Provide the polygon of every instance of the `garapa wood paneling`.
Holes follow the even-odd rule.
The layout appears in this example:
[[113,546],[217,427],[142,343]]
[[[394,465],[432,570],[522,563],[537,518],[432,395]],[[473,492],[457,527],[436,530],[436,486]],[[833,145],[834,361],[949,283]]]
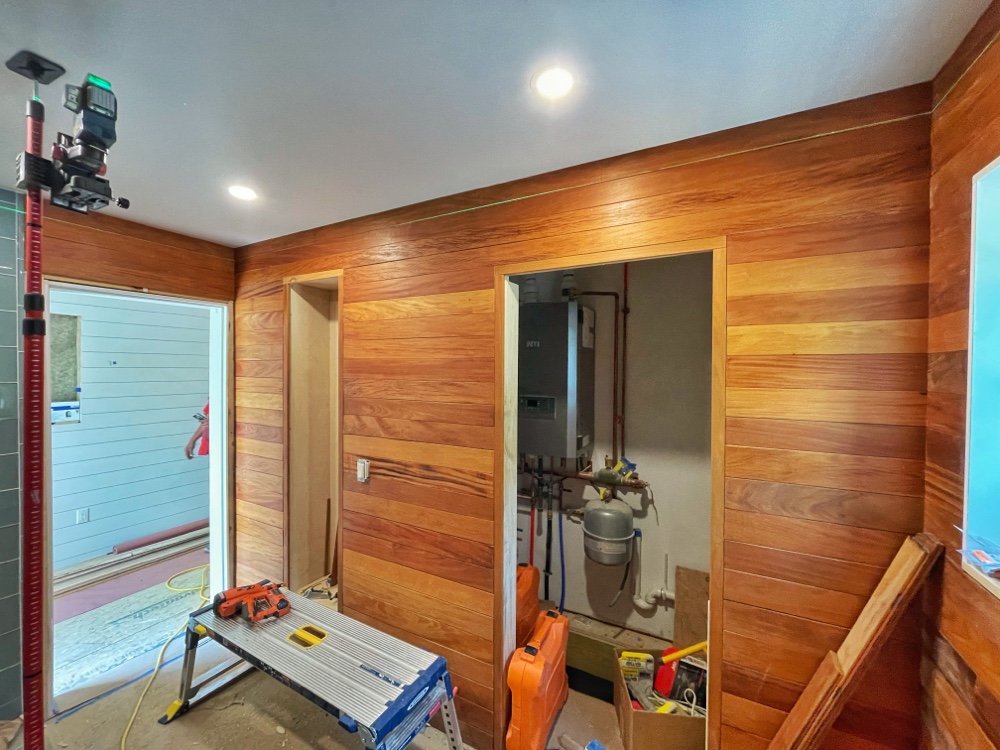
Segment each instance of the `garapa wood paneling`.
[[[283,278],[343,268],[345,525],[342,598],[348,614],[447,656],[465,695],[459,710],[468,743],[503,746],[503,667],[496,660],[496,603],[488,564],[499,565],[494,491],[496,362],[494,274],[498,266],[584,255],[600,260],[619,249],[726,236],[728,325],[725,523],[715,530],[725,569],[718,648],[721,654],[710,733],[711,748],[765,747],[826,649],[836,647],[903,539],[922,526],[926,391],[931,85],[926,84],[257,243],[237,250],[237,365],[248,379],[237,385],[237,421],[249,434],[284,425],[281,398],[271,378],[282,378],[283,327],[263,318],[252,334],[240,315],[283,311]],[[838,724],[828,746],[856,750],[912,750],[920,737],[920,623],[897,634],[875,668],[888,684],[861,690]],[[270,533],[270,543],[236,551],[243,579],[282,576],[283,462],[246,454],[237,460],[237,515],[247,531]],[[360,454],[372,459],[370,486],[358,485],[350,468]]]
[[164,294],[230,302],[235,297],[234,250],[229,247],[129,221],[104,213],[80,214],[46,205],[43,220],[43,273],[48,277]]
[[993,2],[934,81],[936,107],[932,120],[931,236],[930,255],[928,407],[926,453],[925,528],[946,543],[946,556],[923,601],[927,618],[923,670],[924,704],[924,747],[935,750],[993,750],[1000,747],[1000,600],[961,570],[959,528],[964,525],[964,489],[970,273],[972,246],[972,189],[974,176],[1000,157],[1000,24],[1000,2]]

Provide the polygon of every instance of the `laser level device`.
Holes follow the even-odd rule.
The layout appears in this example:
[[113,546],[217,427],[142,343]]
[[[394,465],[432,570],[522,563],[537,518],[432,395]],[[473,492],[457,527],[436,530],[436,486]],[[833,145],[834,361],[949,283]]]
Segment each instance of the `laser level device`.
[[220,617],[229,618],[239,613],[247,622],[255,623],[268,618],[278,618],[291,611],[290,603],[280,590],[282,584],[264,580],[256,584],[232,588],[217,594],[214,598],[212,607],[215,614]]
[[[60,132],[49,159],[43,157],[44,106],[39,96],[39,86],[50,84],[66,72],[62,66],[25,49],[6,61],[6,68],[32,81],[32,94],[27,103],[26,150],[17,157],[17,188],[24,190],[24,317],[22,321],[23,357],[21,552],[21,669],[25,750],[44,750],[45,690],[44,674],[45,658],[45,526],[45,435],[49,410],[45,402],[45,330],[42,261],[43,231],[42,190],[50,191],[52,205],[84,213],[106,207],[113,200],[110,183],[105,177],[107,152],[116,140],[117,100],[107,80],[88,74],[82,86],[67,86],[64,105],[76,114],[72,136]],[[129,206],[127,199],[120,198],[115,202],[124,209]]]
[[[22,189],[39,188],[49,190],[52,205],[83,213],[104,208],[114,201],[120,208],[128,208],[130,202],[124,198],[113,199],[110,182],[105,178],[108,150],[116,143],[117,99],[108,80],[89,73],[80,86],[65,85],[63,106],[75,113],[72,135],[60,132],[51,150],[51,159],[47,159],[29,149],[17,157],[17,188]],[[33,110],[38,110],[40,121],[45,115],[37,94],[37,84],[52,82],[66,71],[62,67],[30,51],[23,50],[6,62],[7,68],[35,81],[35,94],[28,104],[30,117]]]

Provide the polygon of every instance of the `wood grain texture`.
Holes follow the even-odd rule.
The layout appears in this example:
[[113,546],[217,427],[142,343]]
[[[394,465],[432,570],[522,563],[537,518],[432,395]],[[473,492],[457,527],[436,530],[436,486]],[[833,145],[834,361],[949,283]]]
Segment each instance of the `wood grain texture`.
[[[348,470],[343,478],[355,521],[383,537],[396,524],[480,543],[488,531],[495,540],[490,582],[455,581],[449,555],[354,530],[345,535],[345,581],[357,580],[375,565],[394,566],[376,577],[415,592],[412,602],[399,593],[390,605],[445,623],[447,602],[497,618],[502,510],[497,488],[501,442],[496,430],[499,340],[495,321],[496,269],[609,262],[639,251],[653,257],[665,247],[730,248],[723,257],[718,309],[730,311],[730,331],[719,330],[717,350],[732,349],[715,375],[731,389],[715,406],[730,447],[716,446],[719,498],[713,542],[719,575],[712,574],[713,614],[731,603],[728,582],[757,596],[749,606],[783,617],[805,619],[782,610],[795,591],[808,614],[842,622],[875,568],[887,565],[901,538],[919,525],[927,381],[928,189],[930,170],[930,86],[922,86],[425,203],[257,244],[238,251],[239,313],[248,315],[243,345],[237,332],[237,366],[247,388],[240,407],[256,421],[240,437],[267,443],[264,428],[281,418],[274,363],[281,358],[282,342],[268,329],[284,277],[343,267],[345,468],[360,456],[372,458],[370,484],[359,485]],[[739,738],[757,737],[765,698],[739,687],[758,683],[786,693],[787,712],[803,685],[762,675],[762,663],[745,667],[712,660],[713,707],[730,694],[725,726],[715,708],[709,730],[711,750],[739,747]],[[479,662],[425,622],[413,620],[400,632],[449,658],[491,690],[494,747],[501,748],[504,711],[502,642],[494,637],[489,679],[484,681]],[[858,722],[839,732],[840,747],[851,750],[886,750],[897,738],[875,737]],[[390,633],[397,626],[369,588],[355,613]],[[775,648],[789,655],[802,650],[807,630],[787,628]],[[712,623],[713,648],[722,654],[732,633],[718,617]],[[902,736],[914,735],[915,710],[899,719]],[[793,562],[821,557],[808,580]],[[757,572],[725,569],[722,528],[734,564]],[[444,589],[458,586],[480,599],[448,597]],[[418,596],[446,602],[423,613]],[[258,495],[280,513],[282,497]]]
[[754,419],[735,417],[726,420],[726,439],[729,444],[773,448],[901,458],[923,460],[926,429],[920,426],[845,423],[776,419]]
[[931,233],[929,289],[929,423],[926,460],[925,526],[947,543],[946,560],[935,577],[923,604],[929,620],[928,641],[943,643],[928,652],[924,672],[923,724],[927,748],[1000,748],[1000,729],[997,725],[1000,672],[1000,601],[960,569],[955,551],[963,542],[954,526],[964,526],[964,475],[969,287],[972,246],[972,179],[998,157],[995,140],[987,135],[1000,128],[1000,2],[993,2],[934,80],[935,110],[932,120]]
[[896,495],[920,497],[923,487],[923,461],[919,460],[786,450],[740,446],[726,446],[727,476],[751,479]]
[[727,416],[734,417],[789,419],[822,422],[899,425],[921,427],[925,424],[926,398],[924,394],[912,391],[826,390],[805,388],[797,389],[744,388],[729,387],[726,392]]
[[47,206],[43,223],[45,249],[43,271],[46,276],[95,284],[145,290],[163,294],[224,301],[235,299],[235,256],[232,248],[120,219],[102,213],[80,214]]
[[726,506],[730,509],[832,523],[868,529],[905,533],[915,533],[923,528],[923,498],[861,492],[853,490],[835,489],[735,478],[726,480]]
[[815,292],[758,295],[734,298],[728,306],[727,317],[729,324],[735,326],[770,324],[796,324],[826,322],[914,320],[925,320],[928,312],[928,288],[925,283],[905,286],[889,286]]
[[859,355],[766,355],[729,357],[727,363],[727,385],[732,388],[798,389],[891,391],[900,392],[922,392],[926,390],[927,354],[863,354]]
[[728,350],[729,356],[762,355],[921,353],[927,350],[927,320],[863,320],[861,321],[777,324],[744,326],[731,326],[729,330]]

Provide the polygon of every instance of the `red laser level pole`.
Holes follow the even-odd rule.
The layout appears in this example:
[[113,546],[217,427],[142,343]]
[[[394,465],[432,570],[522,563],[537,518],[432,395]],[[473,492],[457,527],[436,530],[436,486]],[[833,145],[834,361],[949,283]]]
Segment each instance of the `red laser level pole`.
[[[22,546],[22,676],[23,682],[24,750],[44,750],[44,580],[44,370],[44,303],[42,284],[42,196],[41,187],[28,187],[26,199],[24,267],[25,273],[25,317],[22,324],[24,347],[23,373],[24,399],[22,422],[23,437]],[[27,151],[37,156],[42,156],[44,107],[37,95],[27,102]]]

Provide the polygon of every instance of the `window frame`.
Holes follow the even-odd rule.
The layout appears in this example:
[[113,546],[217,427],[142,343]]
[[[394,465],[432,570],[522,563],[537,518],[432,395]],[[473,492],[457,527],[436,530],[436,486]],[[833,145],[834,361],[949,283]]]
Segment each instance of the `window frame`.
[[[971,227],[970,239],[969,290],[966,391],[966,412],[964,436],[963,499],[963,518],[962,539],[963,549],[968,545],[968,523],[970,500],[969,492],[972,413],[973,341],[974,328],[975,286],[975,275],[977,244],[977,231],[979,208],[979,185],[984,178],[996,172],[1000,179],[1000,157],[998,157],[973,176],[972,184]],[[1000,598],[1000,580],[992,578],[962,557],[962,570],[993,595]]]

